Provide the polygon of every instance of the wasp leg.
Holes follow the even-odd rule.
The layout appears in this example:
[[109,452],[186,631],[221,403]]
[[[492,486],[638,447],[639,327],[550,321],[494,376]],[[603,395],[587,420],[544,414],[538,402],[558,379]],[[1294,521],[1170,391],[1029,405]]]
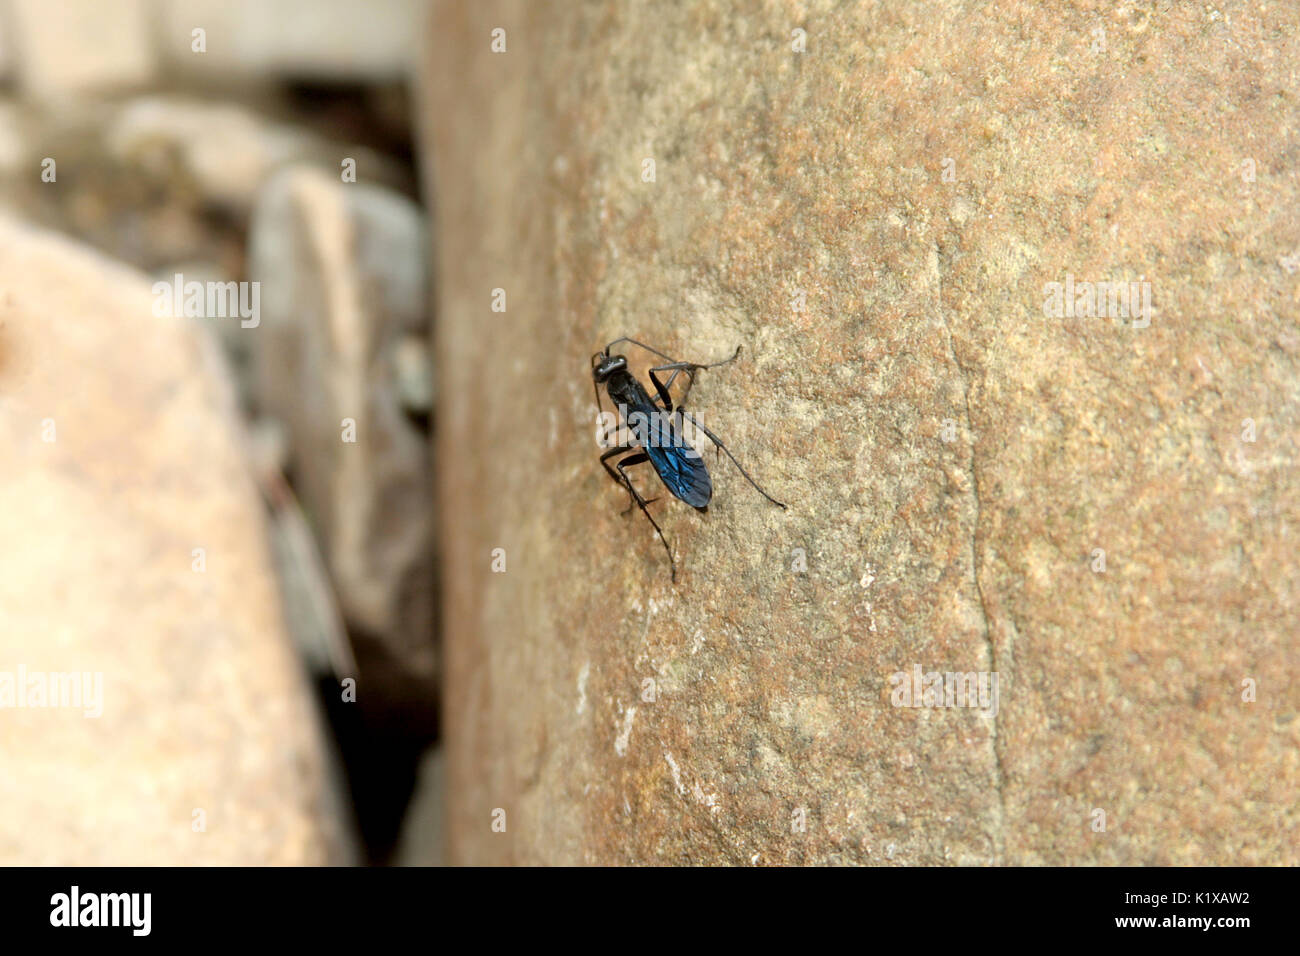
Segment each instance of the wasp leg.
[[[621,337],[609,343],[604,350],[604,354],[609,355],[614,346],[624,343],[634,345],[666,360],[669,364],[651,370],[650,374],[657,390],[666,403],[668,412],[672,410],[672,404],[665,391],[665,387],[670,387],[678,372],[683,370],[687,371],[690,382],[687,388],[687,395],[694,382],[693,371],[717,367],[735,360],[740,352],[740,345],[729,358],[712,363],[679,362],[662,352],[629,337]],[[667,386],[661,385],[654,373],[658,371],[670,371],[674,373],[670,378]],[[687,396],[683,395],[683,402]]]
[[712,432],[683,410],[679,409],[680,414],[703,432],[714,444],[716,448],[726,453],[741,473],[757,491],[771,502],[783,509],[788,508],[785,504],[777,500],[770,495],[752,478],[735,457],[717,437]]
[[617,455],[628,453],[636,450],[630,446],[617,446],[609,448],[600,458],[600,462],[613,481],[629,493],[629,506],[620,514],[627,515],[635,503],[634,492],[625,476],[621,477],[608,463],[608,459]]
[[[705,370],[718,367],[734,361],[740,353],[740,345],[729,358],[712,363],[675,362],[650,369],[649,374],[658,394],[664,403],[667,411],[671,412],[674,406],[668,391],[680,372],[685,371],[688,376],[688,384],[678,404],[684,404],[695,382],[694,373],[699,370]],[[656,372],[672,371],[667,383],[660,382]]]
[[671,363],[675,361],[669,356],[638,341],[627,337],[622,337],[611,342],[605,347],[604,354],[609,355],[614,346],[626,342],[646,350]]
[[[600,457],[600,462],[612,479],[621,487],[629,492],[629,505],[619,514],[624,515],[629,513],[639,498],[626,475],[619,476],[607,463],[607,459],[619,454],[636,451],[634,446],[621,446],[612,448]],[[660,499],[657,497],[641,501],[642,504],[647,505]],[[625,465],[640,463],[623,461],[621,464]]]
[[[635,489],[625,469],[649,461],[649,455],[632,447],[625,446],[611,449],[601,456],[601,464],[614,480],[627,490],[632,500],[640,509],[649,521],[662,542],[669,557],[671,578],[675,584],[675,560],[670,546],[660,527],[650,514],[646,506],[659,499],[654,498],[647,501]],[[629,456],[618,462],[613,469],[606,460],[623,452],[633,452]],[[631,503],[625,513],[631,509]]]

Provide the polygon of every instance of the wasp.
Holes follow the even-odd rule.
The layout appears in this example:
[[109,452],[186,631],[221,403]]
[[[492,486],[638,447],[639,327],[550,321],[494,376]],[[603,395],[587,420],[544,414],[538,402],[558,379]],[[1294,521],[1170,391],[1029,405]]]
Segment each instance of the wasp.
[[[767,493],[751,476],[717,436],[688,413],[684,406],[697,372],[729,364],[740,355],[740,345],[729,358],[711,363],[676,361],[669,356],[634,339],[623,337],[613,341],[591,357],[591,369],[598,410],[603,413],[599,389],[603,385],[625,428],[628,443],[609,447],[599,461],[612,480],[629,493],[628,513],[634,505],[646,516],[668,553],[672,581],[676,582],[676,565],[671,546],[646,506],[659,498],[646,499],[635,489],[626,469],[649,462],[670,494],[704,514],[714,492],[711,477],[700,453],[685,440],[686,421],[709,438],[717,452],[725,453],[747,481],[770,502],[784,510],[787,506]],[[660,405],[630,371],[626,355],[613,353],[614,348],[625,343],[641,348],[666,362],[648,371]],[[687,374],[688,384],[676,407],[668,391],[681,372]],[[671,372],[666,382],[659,376]],[[621,454],[626,456],[611,464]]]

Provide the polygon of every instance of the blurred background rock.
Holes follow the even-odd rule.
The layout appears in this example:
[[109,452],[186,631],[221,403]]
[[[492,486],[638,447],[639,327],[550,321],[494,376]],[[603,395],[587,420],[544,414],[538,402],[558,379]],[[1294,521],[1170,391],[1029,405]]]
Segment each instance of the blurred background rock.
[[[54,671],[105,670],[105,714],[97,720],[63,720],[38,711],[22,712],[21,733],[0,732],[0,862],[438,862],[438,692],[429,442],[434,420],[428,313],[430,242],[413,163],[411,71],[427,11],[417,0],[114,0],[5,0],[0,3],[0,215],[5,216],[5,316],[0,321],[0,421],[7,440],[0,490],[15,508],[0,563],[7,595],[30,595],[0,604],[0,670],[41,659]],[[150,312],[149,281],[260,282],[261,325],[244,329],[236,318],[158,319]],[[132,558],[113,575],[68,553],[99,550]],[[398,842],[417,780],[426,780],[412,814],[422,837]],[[196,593],[190,551],[208,541],[205,585]],[[191,832],[191,809],[219,805],[202,835]],[[158,505],[138,521],[141,499],[168,495],[177,515]],[[54,445],[39,442],[41,421],[55,415],[60,432]],[[165,421],[203,431],[187,444]],[[100,266],[83,245],[132,269]],[[357,678],[356,703],[343,701],[344,679]],[[343,419],[356,421],[356,443],[342,441]],[[219,466],[226,481],[189,479]],[[201,689],[219,673],[228,692]],[[87,525],[85,510],[113,523]]]

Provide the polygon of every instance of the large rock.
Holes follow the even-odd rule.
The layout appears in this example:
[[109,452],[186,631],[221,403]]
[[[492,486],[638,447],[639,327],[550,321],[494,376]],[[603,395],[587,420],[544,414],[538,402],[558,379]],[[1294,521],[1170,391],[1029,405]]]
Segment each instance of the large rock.
[[[444,565],[450,858],[456,862],[1297,864],[1300,726],[1295,457],[1300,415],[1300,157],[1292,147],[1300,12],[1289,6],[1101,10],[1091,3],[808,4],[797,17],[779,5],[661,2],[632,5],[441,2],[433,19],[424,94],[438,230],[439,516]],[[671,584],[661,546],[598,466],[588,356],[620,334],[704,362],[746,347],[735,365],[702,374],[691,403],[790,511],[771,508],[726,463],[712,464],[717,497],[704,516],[669,498],[652,506],[677,550],[680,581]],[[998,711],[893,707],[891,676],[911,670],[998,673]],[[1144,317],[1054,317],[1051,282],[1150,282],[1152,311]],[[493,289],[506,289],[507,311],[492,312]]]
[[[0,499],[0,729],[0,864],[122,865],[342,863],[355,858],[344,826],[334,769],[302,670],[286,636],[257,493],[241,451],[237,413],[207,321],[155,318],[149,285],[141,275],[52,236],[0,221]],[[20,670],[42,686],[49,674],[92,674],[82,706],[22,707],[13,690]]]

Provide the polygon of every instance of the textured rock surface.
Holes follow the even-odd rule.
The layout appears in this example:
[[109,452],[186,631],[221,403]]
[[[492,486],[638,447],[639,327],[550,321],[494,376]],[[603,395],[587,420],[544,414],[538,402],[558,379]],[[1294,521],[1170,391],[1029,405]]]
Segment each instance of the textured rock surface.
[[259,411],[286,423],[293,480],[322,546],[345,618],[354,630],[363,695],[409,705],[432,716],[437,698],[428,438],[406,414],[399,386],[402,346],[427,336],[427,252],[424,223],[418,206],[401,196],[368,184],[348,184],[309,168],[292,168],[268,183],[255,212],[250,240],[250,277],[262,283],[262,324],[254,332],[255,395]]
[[[1300,168],[1294,74],[1300,63],[1300,13],[1282,5],[1107,7],[1091,3],[747,4],[439,4],[424,81],[439,236],[439,488],[445,596],[450,856],[455,862],[1012,863],[1300,863],[1300,719],[1295,467],[1300,411]],[[702,375],[692,404],[792,509],[776,513],[725,466],[713,467],[718,493],[707,517],[669,500],[655,505],[682,565],[673,587],[659,545],[597,466],[588,355],[622,333],[705,361],[746,345],[736,366]],[[997,718],[962,709],[892,708],[889,675],[912,669],[999,673]],[[1151,320],[1045,316],[1045,287],[1066,280],[1151,282]],[[492,573],[492,548],[506,550],[506,572]],[[492,29],[505,29],[506,52],[491,52]],[[507,290],[507,312],[490,310],[496,288]]]
[[[0,673],[102,673],[102,716],[84,717],[84,708],[0,708],[0,863],[84,865],[225,864],[313,864],[351,860],[332,770],[308,688],[285,634],[256,491],[238,446],[234,400],[208,329],[156,316],[145,278],[56,237],[0,222],[0,511]],[[204,548],[202,573],[195,571],[195,548]],[[195,810],[202,810],[204,829],[195,831]]]

